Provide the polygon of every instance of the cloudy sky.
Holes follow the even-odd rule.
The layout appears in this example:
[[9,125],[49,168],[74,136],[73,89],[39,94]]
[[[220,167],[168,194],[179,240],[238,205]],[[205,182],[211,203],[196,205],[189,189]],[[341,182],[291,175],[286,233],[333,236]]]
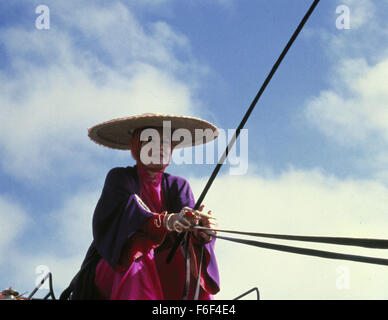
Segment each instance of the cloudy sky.
[[[105,120],[149,112],[169,113],[202,117],[225,131],[236,128],[268,72],[312,1],[304,0],[182,0],[166,0],[58,1],[20,1],[0,2],[0,281],[0,289],[12,286],[21,292],[32,290],[43,269],[53,272],[55,292],[58,296],[78,270],[91,240],[91,219],[107,173],[113,167],[134,165],[129,152],[109,150],[91,142],[87,136],[87,128]],[[248,231],[310,235],[388,238],[388,48],[387,1],[357,0],[326,0],[320,4],[284,61],[246,125],[249,134],[238,145],[234,162],[228,160],[204,201],[218,219],[220,227]],[[259,287],[262,299],[387,299],[386,267],[343,261],[326,260],[254,248],[217,240],[216,248],[221,278],[221,290],[216,299],[231,299],[253,287]],[[195,164],[170,165],[168,172],[188,178],[196,197],[200,194],[215,165]],[[324,245],[300,244],[305,247],[388,258],[386,252]],[[46,4],[50,10],[49,29],[40,29],[38,5]],[[339,15],[349,12],[349,29],[337,28],[345,22]],[[246,163],[248,167],[237,174],[230,170]]]

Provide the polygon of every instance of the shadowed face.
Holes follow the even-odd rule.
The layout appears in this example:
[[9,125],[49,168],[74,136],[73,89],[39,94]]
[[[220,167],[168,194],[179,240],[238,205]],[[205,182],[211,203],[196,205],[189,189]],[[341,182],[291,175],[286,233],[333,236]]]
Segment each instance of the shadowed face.
[[171,136],[163,135],[163,131],[162,128],[143,128],[141,131],[134,135],[134,143],[137,145],[132,147],[132,153],[137,161],[141,161],[142,164],[145,169],[156,172],[165,169],[170,163],[172,154],[173,146],[171,142]]

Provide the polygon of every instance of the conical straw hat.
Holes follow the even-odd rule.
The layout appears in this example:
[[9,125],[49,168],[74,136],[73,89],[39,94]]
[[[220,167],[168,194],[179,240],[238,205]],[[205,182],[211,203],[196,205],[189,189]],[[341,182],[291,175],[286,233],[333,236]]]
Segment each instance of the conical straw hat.
[[[177,148],[199,145],[210,141],[216,139],[219,133],[217,127],[207,121],[197,118],[185,116],[170,115],[150,113],[144,113],[146,114],[110,120],[96,125],[88,129],[88,134],[89,138],[98,144],[110,148],[124,150],[130,150],[130,143],[132,136],[132,134],[136,129],[154,127],[154,128],[163,127],[163,122],[167,120],[167,125],[170,125],[172,131],[179,129],[186,129],[190,131],[192,139],[182,139],[182,142],[174,142]],[[196,134],[196,129],[208,130],[210,129],[212,134],[206,135],[202,135]]]

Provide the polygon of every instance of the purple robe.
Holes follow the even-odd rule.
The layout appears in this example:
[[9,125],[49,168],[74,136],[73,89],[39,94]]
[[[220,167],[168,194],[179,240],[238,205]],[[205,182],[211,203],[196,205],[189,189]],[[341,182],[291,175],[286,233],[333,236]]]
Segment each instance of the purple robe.
[[[95,210],[93,218],[93,239],[80,270],[73,280],[68,289],[62,294],[61,298],[66,297],[64,293],[71,294],[71,299],[97,299],[99,295],[94,284],[95,270],[98,262],[102,258],[115,270],[117,266],[123,249],[129,238],[153,215],[138,203],[135,195],[139,195],[140,187],[136,167],[117,167],[110,170],[107,175],[102,193]],[[194,197],[188,182],[184,178],[163,173],[162,184],[162,191],[168,212],[178,212],[185,206],[193,208],[195,204]],[[212,286],[219,290],[219,275],[214,250],[215,239],[204,246],[210,257],[206,270],[207,278],[212,282]]]

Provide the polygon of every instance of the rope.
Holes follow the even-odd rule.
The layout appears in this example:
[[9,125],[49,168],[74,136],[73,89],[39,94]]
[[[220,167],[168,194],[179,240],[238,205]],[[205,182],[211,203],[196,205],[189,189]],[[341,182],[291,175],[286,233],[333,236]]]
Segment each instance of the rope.
[[345,260],[366,263],[380,265],[388,266],[388,259],[383,259],[379,258],[354,255],[338,253],[326,251],[304,248],[281,245],[262,242],[251,240],[239,239],[227,237],[216,235],[212,235],[213,237],[237,243],[239,243],[262,248],[280,251],[304,255],[319,257],[328,259]]
[[384,239],[376,239],[358,238],[336,237],[305,236],[288,235],[278,234],[259,233],[251,232],[246,232],[230,230],[212,229],[200,226],[195,226],[190,229],[196,229],[206,231],[212,231],[230,233],[234,234],[268,238],[286,240],[301,241],[306,242],[323,243],[339,245],[352,246],[377,249],[388,249],[388,240]]

